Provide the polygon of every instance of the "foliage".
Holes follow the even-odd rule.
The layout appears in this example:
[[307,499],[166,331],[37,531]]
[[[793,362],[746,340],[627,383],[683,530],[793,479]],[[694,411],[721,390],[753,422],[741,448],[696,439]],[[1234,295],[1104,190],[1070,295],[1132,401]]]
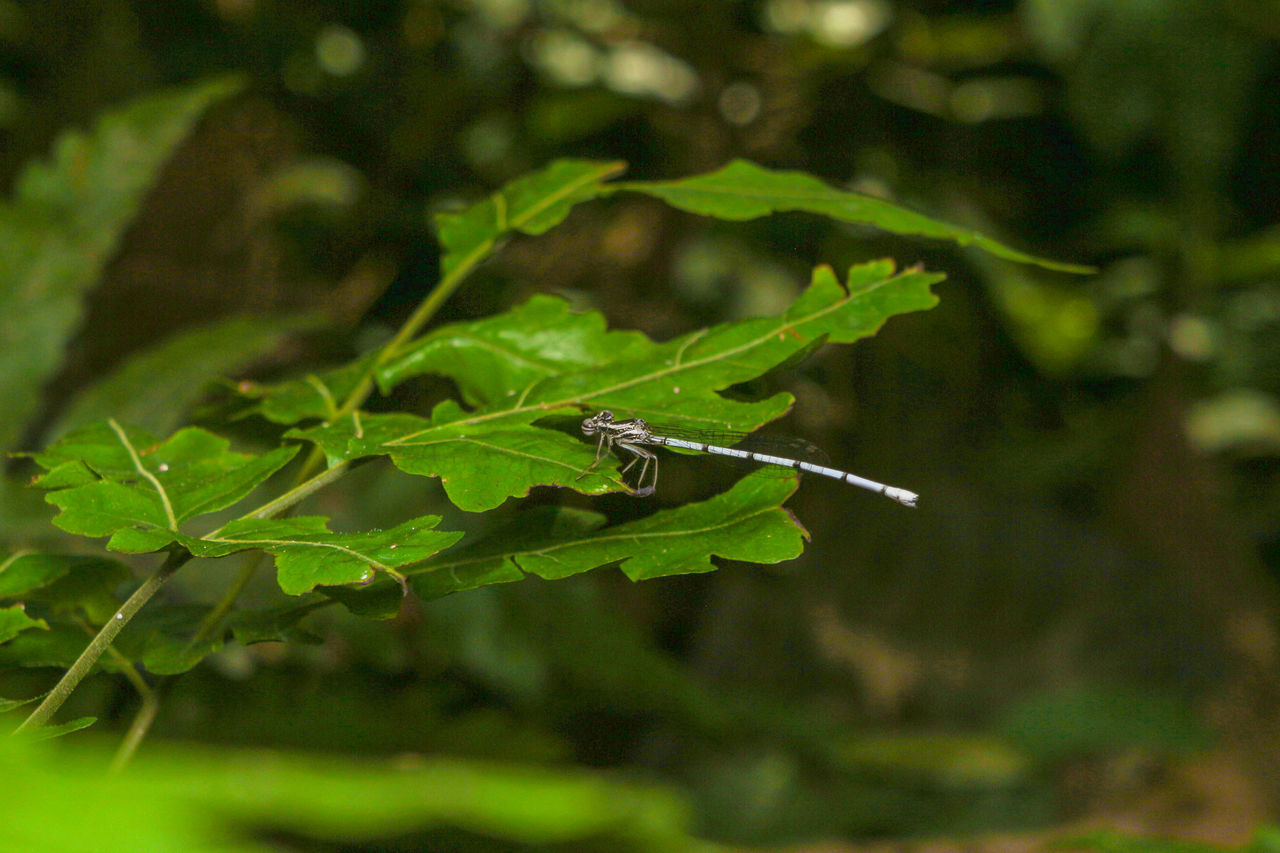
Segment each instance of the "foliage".
[[[462,844],[509,850],[516,845],[587,845],[619,851],[699,851],[715,849],[689,835],[689,807],[662,789],[594,774],[445,759],[406,759],[394,764],[273,752],[269,753],[171,745],[140,758],[126,777],[103,777],[101,748],[81,747],[54,754],[11,740],[0,753],[0,766],[8,782],[9,817],[0,828],[0,843],[8,849],[183,850],[276,850],[282,837],[297,843],[415,843],[427,850]],[[76,803],[77,820],[65,820],[67,802]]]
[[[153,609],[119,635],[167,576],[191,559],[214,559],[254,549],[274,557],[280,590],[296,597],[330,586],[329,597],[358,614],[391,616],[394,602],[375,582],[380,574],[429,598],[534,574],[550,580],[618,563],[632,580],[711,570],[710,556],[773,563],[799,555],[804,532],[780,506],[794,485],[750,479],[718,497],[612,526],[600,514],[568,510],[527,513],[515,524],[469,540],[442,556],[463,534],[439,529],[440,516],[410,518],[385,531],[333,532],[324,517],[291,515],[291,507],[362,458],[386,454],[403,472],[440,478],[453,505],[476,513],[543,485],[595,495],[624,488],[618,476],[591,472],[594,450],[555,422],[608,407],[688,425],[752,429],[782,414],[791,404],[787,394],[747,403],[721,394],[827,343],[850,343],[872,334],[893,315],[932,307],[935,276],[916,270],[897,275],[889,261],[856,266],[842,283],[828,267],[818,267],[809,288],[779,316],[725,323],[657,345],[637,333],[609,332],[601,316],[572,312],[564,302],[545,295],[498,316],[417,333],[439,304],[512,230],[538,236],[564,220],[574,205],[620,190],[650,194],[692,211],[729,219],[751,218],[776,210],[809,210],[911,233],[969,241],[1009,257],[1037,261],[988,240],[879,201],[828,188],[802,174],[773,172],[741,161],[709,176],[659,183],[606,184],[621,164],[565,160],[517,180],[463,212],[440,216],[443,281],[395,337],[377,352],[325,372],[271,386],[243,386],[248,411],[294,427],[278,447],[259,453],[232,452],[228,440],[202,428],[186,427],[164,438],[110,418],[74,428],[30,456],[45,472],[35,481],[58,511],[52,522],[71,535],[107,538],[107,549],[127,554],[168,553],[165,565],[117,609],[104,606],[105,579],[118,579],[116,563],[14,550],[7,558],[7,600],[39,602],[52,624],[13,605],[6,612],[9,661],[28,666],[70,665],[69,674],[26,724],[42,725],[117,639],[112,669],[143,663],[154,673],[184,672],[216,648],[234,624],[243,640],[287,639],[313,602],[275,614],[240,613],[224,624],[222,610]],[[233,321],[161,345],[86,397],[82,412],[145,387],[147,370],[172,368],[191,385],[209,377],[209,367],[188,356],[203,347],[241,354],[262,350],[264,329]],[[109,158],[93,146],[118,149],[120,128],[130,129],[134,147],[158,119],[178,127],[223,87],[204,87],[121,111],[94,142],[78,142],[90,159]],[[407,412],[363,412],[374,379],[384,394],[422,373],[449,377],[468,407],[447,399],[426,418]],[[243,502],[290,464],[299,449],[296,439],[321,448],[330,466],[320,474],[304,463],[293,489],[228,521],[209,518]],[[131,183],[159,168],[175,137],[158,133]],[[59,615],[101,626],[94,643],[71,664],[77,626]],[[119,218],[102,223],[111,234],[123,227]]]
[[[60,684],[29,725],[54,736],[140,706],[130,741],[162,706],[157,733],[370,752],[416,750],[627,765],[678,780],[693,793],[703,831],[744,841],[962,831],[1053,819],[1050,768],[1134,746],[1144,754],[1204,743],[1189,711],[1148,686],[1173,684],[1242,729],[1274,677],[1227,658],[1267,660],[1268,597],[1249,578],[1275,562],[1277,392],[1273,30],[1260,4],[1162,0],[1140,5],[1026,0],[933,8],[910,2],[300,4],[149,5],[111,0],[103,4],[16,4],[0,13],[0,167],[15,187],[0,219],[0,449],[23,450],[0,485],[0,694],[41,698],[59,669],[100,673],[72,695]],[[690,465],[663,465],[666,487],[653,502],[622,499],[611,463],[577,479],[594,454],[576,424],[599,406],[670,421],[757,428],[791,404],[758,391],[811,353],[796,390],[798,426],[919,488],[926,500],[918,516],[855,499],[816,505],[824,490],[750,478],[714,496],[707,481],[681,493]],[[93,303],[132,274],[137,304],[193,308],[208,324],[100,322]],[[872,333],[892,314],[933,304],[919,260],[954,271],[942,310],[891,327],[873,346],[821,347]],[[814,566],[686,577],[733,559],[783,560],[805,548]],[[685,377],[664,375],[675,341],[718,341]],[[1097,262],[1102,274],[1077,280],[1010,243]],[[739,364],[723,342],[750,339],[750,318],[786,333]],[[94,335],[131,340],[132,352],[109,365],[83,358]],[[803,306],[830,306],[867,325],[787,324]],[[234,66],[248,78],[150,93],[157,81],[189,81]],[[1074,689],[1006,711],[1006,701],[1047,684]],[[676,576],[635,588],[593,568],[617,565],[630,578]],[[1133,691],[1096,691],[1097,676],[1138,678]],[[902,725],[903,737],[848,735],[878,722]],[[958,720],[1000,735],[934,736]],[[218,408],[191,409],[224,376]],[[1204,455],[1180,455],[1180,423]],[[99,533],[117,550],[110,558],[82,537]],[[89,133],[54,135],[101,114]],[[893,254],[906,272],[866,260]],[[1237,731],[1228,743],[1275,740]]]

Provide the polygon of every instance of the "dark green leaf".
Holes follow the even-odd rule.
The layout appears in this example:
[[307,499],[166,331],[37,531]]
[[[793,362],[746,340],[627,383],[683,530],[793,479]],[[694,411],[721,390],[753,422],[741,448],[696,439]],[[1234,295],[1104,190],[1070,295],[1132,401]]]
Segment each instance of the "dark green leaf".
[[365,356],[341,367],[281,383],[266,385],[243,383],[238,387],[239,392],[248,398],[261,400],[248,410],[255,411],[272,422],[283,424],[293,424],[308,418],[332,419],[344,401],[355,389],[372,364],[373,356]]
[[364,618],[380,620],[392,619],[399,615],[404,605],[404,590],[399,584],[388,582],[376,582],[365,587],[335,586],[323,587],[319,590],[322,594],[339,603],[354,615]]
[[43,619],[33,619],[27,616],[23,605],[17,604],[8,607],[0,608],[0,643],[7,642],[25,631],[35,628],[48,630],[48,625]]
[[262,549],[275,556],[279,583],[285,593],[296,595],[311,591],[315,586],[367,583],[373,580],[378,570],[399,578],[398,568],[419,562],[449,546],[461,536],[461,532],[433,530],[440,519],[434,515],[414,519],[389,530],[346,534],[328,531],[325,518],[300,516],[286,519],[246,519],[234,521],[212,534],[201,539],[184,538],[183,543],[197,556],[216,557],[247,549]]
[[[83,652],[92,637],[80,625],[50,624],[48,630],[26,631],[0,647],[0,666],[17,666],[29,668],[48,667],[67,669]],[[98,666],[109,671],[119,671],[120,665],[109,655],[99,659]]]
[[203,394],[209,383],[248,364],[277,347],[284,336],[316,322],[298,319],[265,316],[228,318],[191,330],[185,331],[130,359],[79,396],[49,434],[57,437],[72,428],[109,417],[135,424],[157,433],[168,433],[180,423],[184,414]]
[[114,591],[132,575],[127,566],[117,561],[87,556],[28,554],[13,559],[0,573],[0,597],[21,597],[50,604],[55,614],[75,610],[82,611],[92,623],[101,623],[115,612],[119,604]]
[[150,673],[161,675],[173,675],[188,671],[209,655],[219,650],[224,642],[220,634],[199,643],[192,642],[209,611],[207,605],[171,605],[161,608],[145,608],[138,613],[116,640],[115,646],[128,660],[141,661]]
[[48,161],[29,166],[17,179],[14,199],[0,206],[0,326],[0,409],[6,413],[0,428],[0,447],[11,446],[36,408],[41,387],[59,365],[67,339],[78,326],[84,292],[94,285],[125,228],[130,224],[163,165],[207,108],[240,88],[238,81],[223,79],[141,99],[102,117],[90,133],[68,132],[59,138]]
[[[238,611],[228,622],[236,642],[246,646],[263,642],[292,642],[313,643],[319,640],[298,626],[300,621],[315,610],[329,606],[329,602],[319,599],[267,609]],[[402,591],[397,585],[392,584],[397,601],[398,612]],[[327,589],[347,589],[341,586]]]
[[[450,401],[440,404],[428,419],[406,414],[360,415],[311,429],[289,433],[318,443],[332,462],[385,453],[405,472],[440,477],[450,500],[463,509],[483,512],[511,496],[525,495],[535,485],[567,486],[592,495],[620,487],[617,480],[595,472],[582,476],[595,458],[595,447],[581,439],[575,425],[571,432],[535,427],[533,423],[553,415],[575,415],[611,408],[623,416],[704,428],[749,431],[783,414],[791,400],[783,394],[752,404],[729,399],[717,392],[759,376],[823,340],[848,343],[873,334],[890,316],[928,308],[937,302],[930,289],[942,276],[915,271],[896,275],[889,261],[854,267],[846,290],[828,267],[817,268],[812,284],[782,316],[723,324],[661,344],[628,344],[616,359],[545,376],[472,412]],[[571,337],[598,355],[609,349],[597,345],[610,335],[594,320],[588,324],[566,318]],[[543,348],[553,348],[559,327],[549,327],[538,340]],[[486,320],[486,334],[492,334],[499,321]],[[600,329],[593,339],[584,329]]]
[[63,510],[53,521],[68,532],[88,536],[112,536],[107,546],[116,550],[139,553],[163,548],[177,537],[179,525],[190,518],[232,506],[296,455],[297,447],[280,448],[258,456],[230,452],[228,440],[193,427],[179,431],[160,445],[149,433],[122,427],[112,421],[78,428],[33,457],[51,471],[65,471],[67,463],[79,462],[103,479],[50,492],[48,501]]
[[539,171],[518,178],[488,198],[458,213],[439,214],[435,219],[444,253],[441,264],[443,278],[448,279],[478,262],[491,253],[499,239],[514,230],[533,235],[542,234],[563,220],[575,204],[596,197],[603,192],[603,182],[623,171],[625,164],[618,162],[598,162],[575,160],[560,160]]
[[697,214],[731,220],[748,220],[778,212],[804,211],[846,222],[871,226],[893,233],[953,241],[964,246],[972,245],[998,257],[1064,272],[1089,273],[1093,268],[1047,260],[1015,250],[977,232],[943,223],[877,198],[833,188],[813,176],[800,172],[770,170],[745,160],[735,160],[717,171],[676,181],[615,184],[613,188],[632,190],[661,198],[671,205]]

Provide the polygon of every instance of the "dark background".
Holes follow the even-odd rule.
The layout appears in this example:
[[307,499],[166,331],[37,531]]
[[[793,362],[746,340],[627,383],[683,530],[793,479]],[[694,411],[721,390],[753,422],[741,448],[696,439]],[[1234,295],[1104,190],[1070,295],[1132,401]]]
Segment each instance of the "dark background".
[[[790,390],[799,402],[782,428],[823,445],[838,466],[921,493],[917,512],[811,477],[790,506],[813,535],[804,558],[781,566],[728,565],[715,574],[632,585],[610,570],[562,582],[531,581],[412,605],[393,623],[363,623],[331,613],[313,623],[320,646],[232,648],[173,687],[152,736],[378,753],[423,752],[608,766],[676,784],[693,799],[703,835],[748,844],[1023,830],[1111,821],[1148,832],[1241,842],[1280,800],[1275,577],[1280,565],[1280,233],[1277,229],[1280,5],[1272,0],[894,2],[890,0],[350,2],[44,2],[0,2],[0,171],[7,184],[61,132],[135,96],[231,70],[248,75],[247,93],[211,112],[168,168],[98,287],[65,369],[48,390],[45,424],[111,367],[169,334],[223,314],[326,311],[328,332],[299,339],[253,370],[265,378],[351,356],[385,338],[435,283],[437,254],[429,218],[561,156],[627,160],[633,178],[680,178],[743,157],[874,194],[1053,259],[1097,265],[1096,276],[1070,277],[801,215],[716,224],[631,196],[585,205],[546,237],[514,241],[446,306],[443,320],[483,317],[540,292],[559,293],[656,338],[785,306],[820,262],[839,267],[882,256],[948,273],[936,310],[894,319],[872,342],[827,350],[747,391]],[[434,487],[374,464],[325,497],[323,511],[367,527],[442,508]],[[88,684],[75,701],[122,729],[134,711],[128,686],[105,680]],[[663,502],[695,500],[722,474],[695,461],[664,465]],[[392,404],[421,409],[448,390],[422,382]],[[216,598],[215,579],[178,584],[178,597]]]

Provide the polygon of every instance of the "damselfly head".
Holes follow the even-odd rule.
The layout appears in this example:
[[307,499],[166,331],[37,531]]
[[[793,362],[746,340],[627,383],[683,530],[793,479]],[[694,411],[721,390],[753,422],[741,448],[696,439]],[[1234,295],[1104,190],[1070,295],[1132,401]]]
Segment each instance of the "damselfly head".
[[582,430],[584,434],[589,435],[593,434],[598,431],[605,430],[613,423],[614,417],[612,412],[608,410],[604,410],[596,415],[584,420],[582,424]]

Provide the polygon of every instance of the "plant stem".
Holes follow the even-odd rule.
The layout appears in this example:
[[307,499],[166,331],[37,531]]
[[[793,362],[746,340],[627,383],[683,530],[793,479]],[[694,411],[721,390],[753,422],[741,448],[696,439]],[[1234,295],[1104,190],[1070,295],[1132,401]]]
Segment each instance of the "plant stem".
[[180,550],[172,549],[163,565],[154,572],[121,606],[107,623],[101,627],[90,643],[41,703],[16,730],[14,734],[39,728],[46,724],[65,702],[83,679],[88,675],[124,627],[176,571],[191,558],[190,554]]

